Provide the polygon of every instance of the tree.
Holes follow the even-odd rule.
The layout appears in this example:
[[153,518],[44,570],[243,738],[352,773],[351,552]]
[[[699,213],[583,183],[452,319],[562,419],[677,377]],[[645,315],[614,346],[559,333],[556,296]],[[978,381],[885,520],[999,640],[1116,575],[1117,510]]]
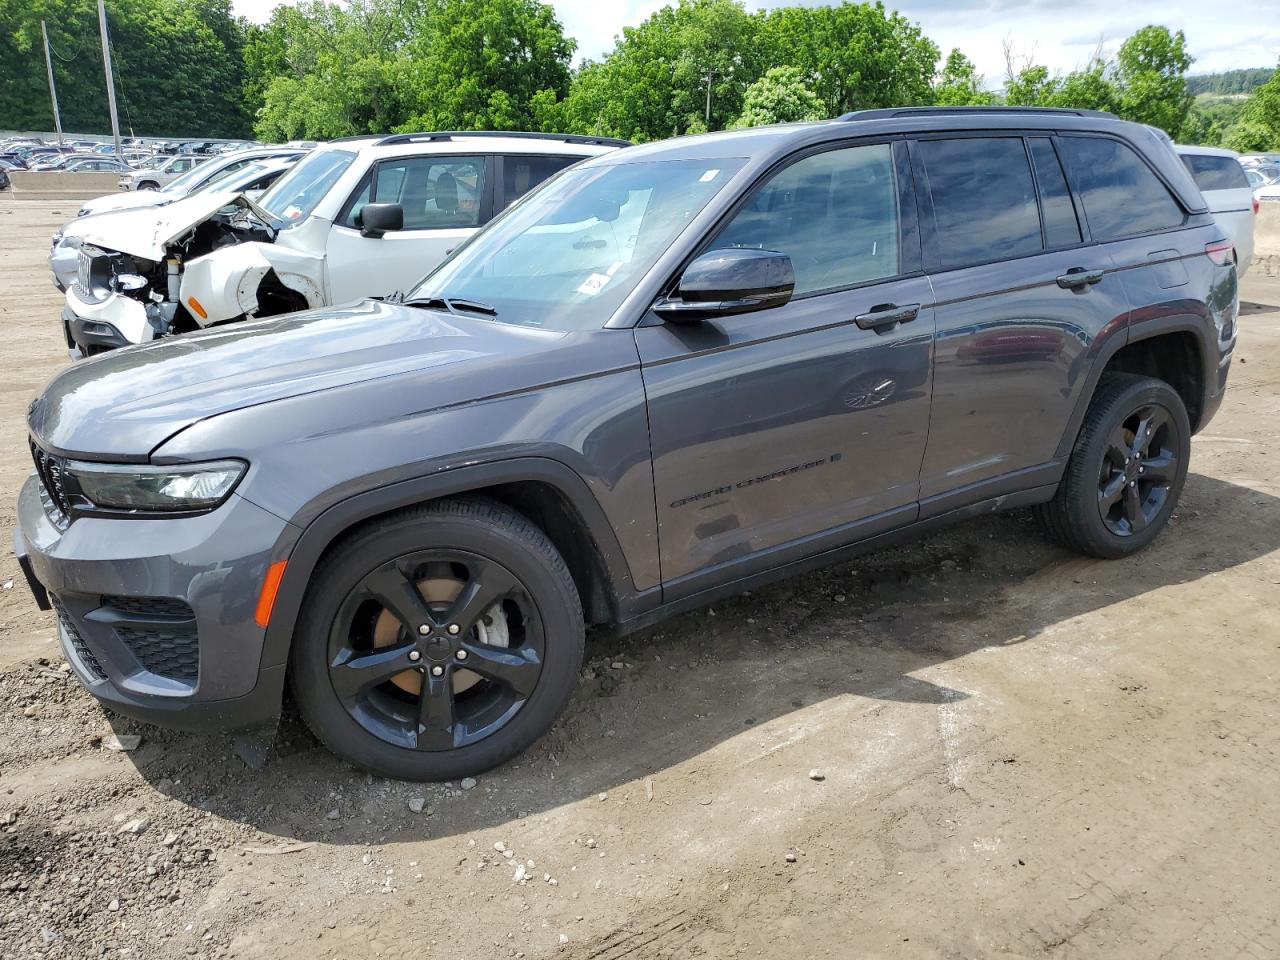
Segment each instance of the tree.
[[802,72],[796,67],[775,67],[767,71],[764,76],[746,88],[743,99],[744,109],[732,127],[743,128],[768,124],[819,120],[827,117],[821,100],[810,88]]
[[[241,97],[243,63],[240,46],[243,26],[231,16],[229,0],[111,0],[106,7],[116,79],[116,91],[122,128],[138,135],[181,136],[240,136],[248,132],[248,116]],[[71,131],[104,132],[109,123],[95,0],[0,0],[0,115],[5,126],[17,129],[52,130],[53,122],[41,41],[41,19],[48,23],[64,129]]]
[[934,85],[932,99],[935,104],[945,106],[988,105],[994,103],[995,95],[981,88],[982,77],[978,73],[975,65],[958,49],[951,49]]
[[1226,145],[1241,152],[1270,151],[1280,150],[1280,69],[1276,69],[1270,80],[1255,90],[1242,110],[1239,119],[1226,133]]
[[887,13],[882,3],[845,3],[833,6],[775,8],[765,16],[762,30],[763,60],[769,65],[792,65],[801,69],[812,81],[812,89],[822,100],[829,116],[836,116],[855,109],[923,104],[932,101],[931,81],[940,50],[916,25],[897,13]]
[[676,6],[665,6],[635,28],[624,28],[612,51],[602,61],[583,64],[562,107],[562,120],[571,131],[626,137],[639,142],[708,129],[723,129],[741,113],[743,92],[762,72],[758,41],[759,19],[747,13],[740,0],[679,0]]
[[429,0],[412,23],[412,38],[408,44],[408,87],[413,104],[412,115],[398,126],[402,130],[437,129],[514,129],[536,127],[546,116],[550,98],[563,98],[568,92],[570,74],[569,65],[576,43],[566,37],[551,5],[532,0]]
[[1164,26],[1146,26],[1137,31],[1122,44],[1116,59],[1115,78],[1119,91],[1118,113],[1126,119],[1159,127],[1173,136],[1180,131],[1190,110],[1193,98],[1188,90],[1186,74],[1194,59],[1186,51],[1185,37],[1182,31],[1172,33]]

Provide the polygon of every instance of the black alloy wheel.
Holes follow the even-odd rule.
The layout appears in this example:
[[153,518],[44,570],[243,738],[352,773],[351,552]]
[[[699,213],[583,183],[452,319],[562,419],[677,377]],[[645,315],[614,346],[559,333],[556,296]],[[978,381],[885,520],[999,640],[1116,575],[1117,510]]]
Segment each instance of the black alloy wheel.
[[1169,445],[1174,428],[1171,414],[1160,406],[1148,405],[1136,410],[1112,431],[1103,459],[1098,488],[1098,503],[1105,526],[1116,536],[1129,537],[1142,532],[1159,516],[1169,498],[1170,486],[1178,472],[1178,456]]
[[481,772],[515,756],[544,734],[567,704],[575,688],[583,657],[584,623],[576,585],[561,555],[543,532],[522,515],[496,501],[470,497],[436,501],[388,515],[357,529],[331,548],[313,574],[294,633],[288,672],[304,721],[331,751],[380,775],[409,780],[448,780]]
[[359,726],[383,741],[403,748],[432,751],[451,750],[481,741],[506,725],[519,713],[538,683],[545,647],[542,624],[528,590],[503,564],[463,551],[423,550],[388,561],[363,576],[343,602],[329,635],[329,674],[335,693]]
[[1127,556],[1145,547],[1157,536],[1172,515],[1184,484],[1190,455],[1191,428],[1184,402],[1176,390],[1165,381],[1136,374],[1105,372],[1096,388],[1054,498],[1036,508],[1036,514],[1049,534],[1062,545],[1085,555],[1111,559]]

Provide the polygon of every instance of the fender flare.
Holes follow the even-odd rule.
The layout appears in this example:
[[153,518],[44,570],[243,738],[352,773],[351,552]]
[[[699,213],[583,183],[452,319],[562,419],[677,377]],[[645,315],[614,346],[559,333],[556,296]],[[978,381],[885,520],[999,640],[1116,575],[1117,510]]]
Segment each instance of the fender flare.
[[297,619],[315,567],[326,549],[353,526],[384,513],[449,496],[515,482],[541,482],[554,488],[576,511],[597,548],[598,557],[608,579],[606,590],[611,594],[618,621],[633,617],[658,599],[637,594],[627,561],[607,516],[585,481],[570,467],[557,460],[541,457],[524,457],[448,469],[433,475],[407,480],[355,494],[329,506],[307,524],[291,549],[265,634],[260,671],[282,664],[287,660]]
[[1214,381],[1213,374],[1214,351],[1207,335],[1205,318],[1189,314],[1173,314],[1168,316],[1144,319],[1136,336],[1131,320],[1120,331],[1103,339],[1090,367],[1089,376],[1073,410],[1055,455],[1057,459],[1065,460],[1071,453],[1099,381],[1107,366],[1117,353],[1125,347],[1171,333],[1191,333],[1197,340],[1201,357],[1203,390],[1207,390]]

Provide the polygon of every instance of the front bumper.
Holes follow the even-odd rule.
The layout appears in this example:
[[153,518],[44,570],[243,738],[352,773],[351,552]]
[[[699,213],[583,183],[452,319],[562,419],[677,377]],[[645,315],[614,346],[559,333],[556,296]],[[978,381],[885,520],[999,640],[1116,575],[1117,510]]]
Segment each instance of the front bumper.
[[155,329],[148,318],[145,303],[115,292],[100,302],[85,301],[79,294],[73,284],[66,293],[66,304],[62,317],[70,338],[85,354],[149,341],[155,337]]
[[65,525],[48,514],[34,473],[20,491],[14,547],[22,568],[47,595],[58,615],[59,641],[76,677],[95,697],[119,713],[159,725],[204,732],[250,727],[274,719],[280,709],[285,664],[262,664],[264,632],[253,616],[267,566],[294,545],[295,528],[235,494],[212,513],[188,518],[124,519],[78,518]]

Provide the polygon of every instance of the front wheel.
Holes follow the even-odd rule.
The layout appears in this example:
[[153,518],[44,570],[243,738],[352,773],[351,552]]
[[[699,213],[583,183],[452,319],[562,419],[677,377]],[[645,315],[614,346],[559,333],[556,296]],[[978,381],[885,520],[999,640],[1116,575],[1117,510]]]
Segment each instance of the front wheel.
[[309,589],[291,651],[290,673],[302,716],[320,740],[335,753],[380,775],[406,780],[447,780],[478,773],[501,763],[527,748],[549,728],[572,696],[583,657],[584,628],[579,596],[565,563],[545,534],[520,514],[488,499],[444,500],[396,514],[368,526],[335,549],[318,570]]
[[138,185],[137,189],[140,191],[152,191],[160,189],[158,183],[151,181],[144,181]]
[[1180,496],[1188,468],[1191,431],[1186,408],[1177,392],[1164,381],[1132,374],[1108,373],[1100,381],[1055,498],[1037,509],[1037,515],[1049,533],[1064,546],[1084,554],[1107,559],[1128,556],[1149,544],[1165,526]]

